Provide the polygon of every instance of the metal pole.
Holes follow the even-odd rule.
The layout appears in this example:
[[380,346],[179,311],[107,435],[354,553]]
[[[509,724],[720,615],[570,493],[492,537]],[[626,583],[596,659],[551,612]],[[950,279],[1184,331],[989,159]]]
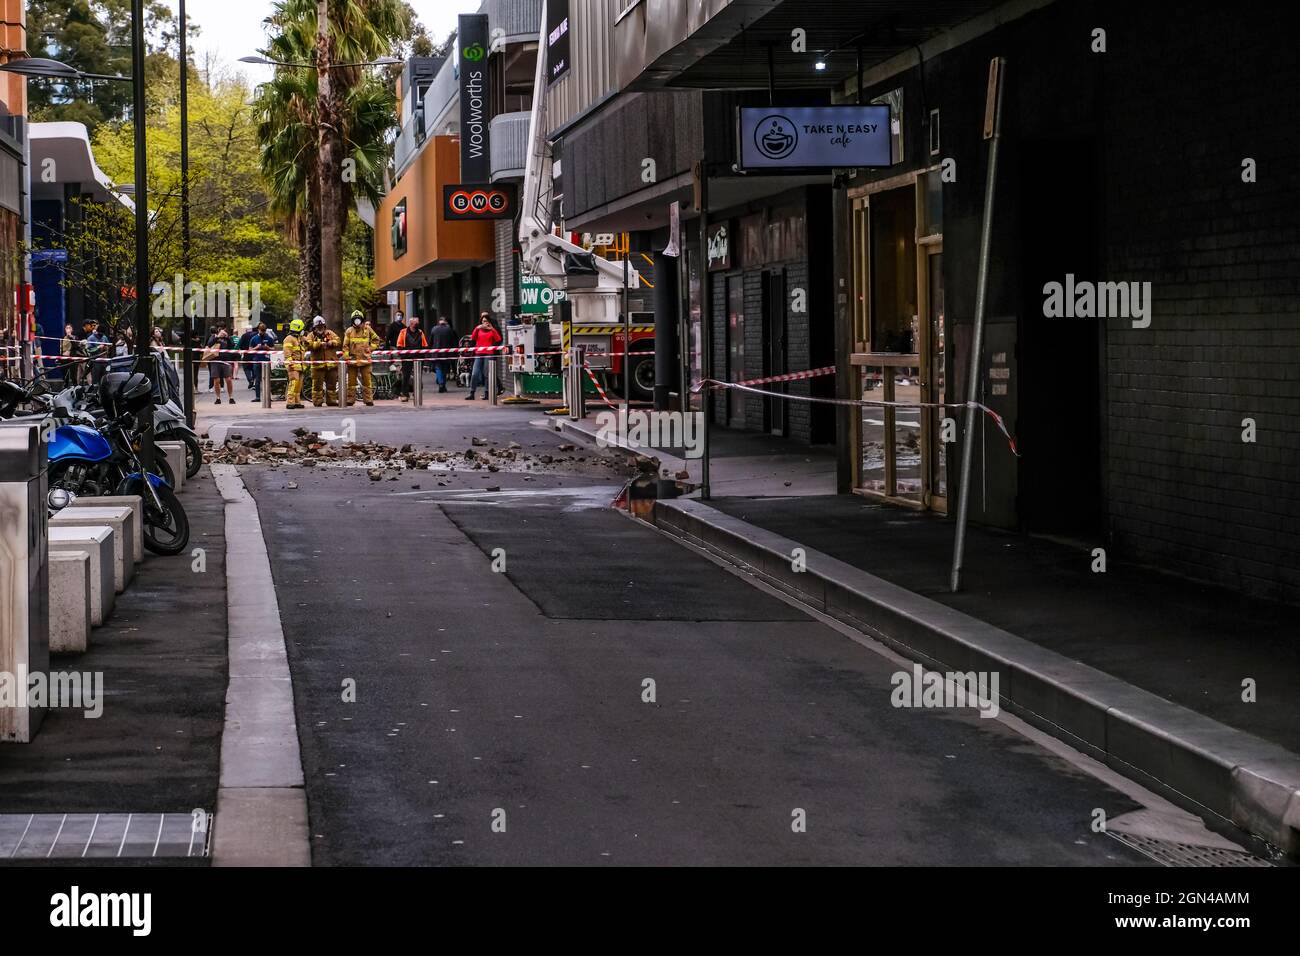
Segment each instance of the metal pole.
[[677,238],[679,251],[676,267],[678,271],[677,309],[679,380],[679,409],[685,416],[691,411],[689,362],[690,342],[689,311],[689,258],[685,240],[685,231],[679,217],[679,225]]
[[630,277],[630,232],[626,232],[625,237],[625,244],[623,266],[623,281],[621,293],[622,314],[624,333],[622,362],[625,403],[630,407],[632,393],[631,370],[631,332],[629,292],[628,288]]
[[349,392],[347,380],[347,363],[345,357],[341,356],[337,359],[338,373],[338,397],[340,409],[346,407]]
[[[179,0],[178,17],[179,21],[180,96],[179,101],[180,115],[181,215],[182,237],[182,275],[188,282],[188,273],[190,250],[190,213],[188,183],[188,113],[187,90],[188,69],[187,54],[187,25],[185,0]],[[193,428],[195,424],[194,390],[193,311],[187,301],[183,307],[183,343],[184,405],[188,425]],[[263,395],[270,395],[268,386]]]
[[[134,145],[134,184],[136,260],[135,277],[136,294],[135,301],[136,369],[148,375],[151,346],[150,310],[147,305],[151,285],[149,274],[149,218],[148,214],[145,89],[144,0],[132,0],[132,66]],[[153,471],[154,457],[153,416],[154,406],[151,394],[146,407],[141,412],[141,463],[147,474]]]
[[498,404],[498,382],[497,378],[498,372],[497,355],[487,356],[486,367],[487,379],[486,384],[488,400],[492,406]]
[[[702,379],[709,379],[712,374],[711,345],[712,319],[711,285],[708,267],[708,230],[709,226],[708,205],[708,168],[706,163],[700,162],[700,245],[701,333],[700,350]],[[705,386],[701,391],[701,409],[703,416],[701,435],[701,500],[709,500],[711,495],[710,476],[710,432],[713,398],[713,389]]]
[[423,377],[421,373],[421,362],[417,359],[414,364],[413,373],[413,402],[416,407],[423,407]]
[[271,396],[271,364],[269,360],[262,364],[258,372],[262,375],[261,386],[261,406],[268,409],[272,407]]
[[969,502],[969,490],[975,431],[974,426],[977,409],[973,406],[978,396],[978,381],[981,357],[983,328],[987,303],[987,284],[1001,119],[1001,108],[1005,74],[1005,60],[995,57],[996,71],[992,123],[977,281],[977,292],[968,376],[967,400],[960,479],[957,521],[949,589],[954,593],[960,590]]

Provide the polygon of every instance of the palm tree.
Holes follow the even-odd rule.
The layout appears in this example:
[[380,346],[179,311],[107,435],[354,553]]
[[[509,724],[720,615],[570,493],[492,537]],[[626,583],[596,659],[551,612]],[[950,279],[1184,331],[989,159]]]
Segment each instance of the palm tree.
[[[273,80],[259,90],[259,139],[262,149],[262,169],[270,188],[273,209],[283,217],[287,231],[300,245],[299,291],[295,306],[304,318],[319,311],[336,327],[342,324],[341,288],[342,238],[348,216],[358,194],[377,204],[387,152],[387,133],[396,123],[396,104],[392,90],[356,65],[320,69],[280,67]],[[359,64],[379,57],[411,30],[410,8],[396,0],[331,0],[328,43],[336,63]],[[270,58],[287,63],[321,63],[316,0],[277,0],[268,22],[274,32],[266,52]],[[355,176],[343,176],[342,158],[352,158]]]
[[[351,122],[348,114],[352,91],[363,83],[364,64],[388,53],[399,42],[409,38],[413,24],[411,8],[400,0],[279,0],[272,23],[278,18],[292,22],[293,42],[299,53],[310,52],[311,59],[292,62],[314,62],[316,69],[315,125],[318,141],[315,179],[319,189],[321,311],[333,327],[342,327],[342,241],[353,190],[343,177],[344,142]],[[314,37],[309,51],[303,40],[308,36]]]

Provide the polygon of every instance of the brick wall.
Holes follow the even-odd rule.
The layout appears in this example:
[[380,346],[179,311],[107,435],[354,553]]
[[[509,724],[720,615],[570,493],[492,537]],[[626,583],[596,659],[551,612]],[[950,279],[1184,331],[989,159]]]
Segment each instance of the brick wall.
[[[1106,493],[1111,533],[1126,551],[1173,570],[1271,597],[1300,600],[1300,126],[1300,62],[1293,37],[1269,27],[1266,18],[1225,14],[1221,7],[1196,2],[1180,9],[1177,30],[1142,5],[1112,5],[1125,34],[1160,41],[1122,50],[1107,62],[1105,263],[1110,279],[1152,283],[1152,326],[1139,330],[1123,319],[1108,320],[1106,365],[1109,447]],[[1258,182],[1243,183],[1240,172],[1244,156],[1258,161]],[[1256,421],[1257,442],[1242,442],[1242,421]]]

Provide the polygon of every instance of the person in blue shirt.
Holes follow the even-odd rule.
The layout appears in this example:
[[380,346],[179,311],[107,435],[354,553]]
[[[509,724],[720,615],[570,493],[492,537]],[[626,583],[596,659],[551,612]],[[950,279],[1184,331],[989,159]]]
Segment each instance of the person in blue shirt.
[[84,341],[87,356],[92,360],[88,363],[90,367],[91,383],[97,386],[108,368],[108,359],[112,350],[112,341],[104,332],[102,323],[98,323]]
[[269,375],[270,352],[274,350],[278,344],[278,338],[265,322],[260,322],[249,337],[247,347],[255,353],[245,367],[248,374],[249,383],[254,392],[254,401],[261,401],[260,391],[264,381]]

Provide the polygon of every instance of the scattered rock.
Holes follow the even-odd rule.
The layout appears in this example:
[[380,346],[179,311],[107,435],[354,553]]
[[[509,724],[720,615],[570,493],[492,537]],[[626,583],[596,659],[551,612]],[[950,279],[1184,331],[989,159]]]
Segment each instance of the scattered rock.
[[500,486],[489,486],[484,489],[488,492],[500,492]]
[[485,439],[477,436],[471,439],[471,444],[475,446],[487,446],[489,442]]
[[576,449],[576,445],[572,444],[562,444],[558,446],[558,451],[573,451]]
[[382,472],[378,469],[369,469],[368,474],[371,481],[378,481],[382,479]]
[[298,482],[290,480],[285,487],[289,490],[295,490],[299,488]]

